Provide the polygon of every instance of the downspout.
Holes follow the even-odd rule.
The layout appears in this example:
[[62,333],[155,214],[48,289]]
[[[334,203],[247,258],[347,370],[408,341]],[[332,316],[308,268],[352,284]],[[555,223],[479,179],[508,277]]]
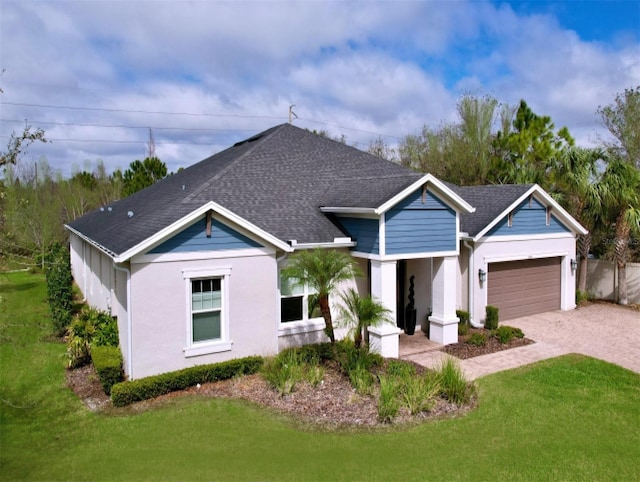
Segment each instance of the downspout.
[[470,317],[470,323],[472,327],[477,328],[481,328],[485,325],[474,322],[473,316],[474,306],[474,275],[475,271],[474,266],[474,249],[472,244],[469,244],[469,240],[463,240],[464,246],[469,250],[468,267],[468,310]]
[[131,311],[131,274],[130,269],[119,266],[114,262],[114,269],[126,273],[127,278],[126,287],[127,304],[126,308],[127,316],[127,337],[128,341],[127,352],[127,370],[130,381],[134,379],[132,371],[132,334]]

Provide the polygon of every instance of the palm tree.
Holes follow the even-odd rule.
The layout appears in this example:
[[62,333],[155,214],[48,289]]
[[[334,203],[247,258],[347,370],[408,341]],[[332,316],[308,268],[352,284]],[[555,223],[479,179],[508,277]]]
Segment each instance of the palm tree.
[[330,294],[335,291],[339,283],[350,280],[361,275],[360,270],[349,255],[333,250],[317,248],[313,250],[303,250],[292,255],[287,266],[282,272],[284,277],[299,285],[306,285],[317,291],[318,301],[322,315],[325,321],[325,332],[332,344],[335,343],[335,337],[329,301]]
[[386,322],[393,323],[391,316],[391,311],[385,307],[382,303],[375,301],[371,296],[361,297],[355,289],[351,288],[341,295],[342,304],[339,309],[339,321],[350,328],[350,335],[353,336],[356,349],[361,347],[364,333],[365,346],[368,346],[368,333],[367,328],[370,326],[378,326]]
[[640,234],[640,171],[632,163],[626,162],[618,158],[613,158],[609,163],[603,175],[602,182],[604,190],[604,208],[609,220],[614,220],[615,235],[614,240],[614,258],[618,273],[618,303],[622,305],[628,304],[626,276],[626,265],[629,254],[629,247],[632,233]]
[[553,172],[555,180],[555,189],[558,193],[560,201],[577,221],[589,231],[586,235],[579,235],[577,241],[578,252],[580,259],[578,290],[586,291],[587,260],[592,243],[592,233],[602,213],[602,192],[598,177],[597,166],[598,161],[604,159],[604,152],[599,149],[592,149],[572,147],[560,156]]

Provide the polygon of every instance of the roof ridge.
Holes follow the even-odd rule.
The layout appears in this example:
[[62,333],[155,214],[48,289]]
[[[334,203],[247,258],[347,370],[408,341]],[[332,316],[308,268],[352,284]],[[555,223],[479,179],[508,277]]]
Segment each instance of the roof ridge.
[[233,145],[230,149],[241,146],[253,141],[256,143],[248,149],[240,156],[232,161],[223,169],[214,176],[207,182],[184,198],[181,202],[189,202],[198,195],[210,187],[229,171],[234,166],[245,158],[282,128],[288,124],[279,124],[281,125],[263,131]]

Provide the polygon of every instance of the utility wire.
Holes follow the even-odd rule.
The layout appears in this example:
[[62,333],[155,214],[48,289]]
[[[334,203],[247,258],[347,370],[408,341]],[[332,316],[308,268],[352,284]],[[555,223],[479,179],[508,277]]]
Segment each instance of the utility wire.
[[[122,144],[139,144],[147,141],[141,140],[134,140],[128,141],[124,140],[102,139],[84,139],[62,138],[51,138],[47,136],[46,138],[48,141],[63,142],[99,143]],[[208,143],[184,142],[156,142],[157,145],[195,145],[210,146],[214,144],[212,142]],[[0,138],[7,139],[11,137],[2,135]]]

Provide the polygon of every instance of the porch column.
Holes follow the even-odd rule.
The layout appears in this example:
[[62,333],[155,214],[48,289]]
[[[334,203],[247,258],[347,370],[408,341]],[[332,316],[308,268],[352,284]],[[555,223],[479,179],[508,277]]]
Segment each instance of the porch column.
[[429,319],[430,323],[430,339],[438,343],[445,345],[458,342],[458,326],[459,319],[456,314],[457,277],[456,279],[457,261],[456,257],[451,256],[442,258],[434,258],[433,263],[433,285],[432,314]]
[[374,328],[369,328],[370,342],[370,348],[372,352],[376,352],[387,358],[397,358],[399,353],[399,335],[401,331],[396,325],[397,314],[396,311],[396,261],[383,261],[371,260],[371,294],[374,299],[382,303],[386,308],[390,310],[390,317],[393,321],[393,324],[387,323]]

